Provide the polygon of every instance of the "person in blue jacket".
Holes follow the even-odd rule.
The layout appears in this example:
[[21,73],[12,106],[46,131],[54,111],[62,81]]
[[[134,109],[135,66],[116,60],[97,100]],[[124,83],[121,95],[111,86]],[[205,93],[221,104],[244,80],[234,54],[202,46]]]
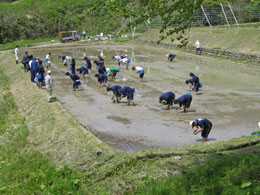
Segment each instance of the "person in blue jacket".
[[78,90],[78,86],[82,85],[81,84],[80,79],[80,77],[74,73],[66,72],[66,76],[70,76],[71,80],[72,78],[73,83],[73,87],[74,91],[77,90]]
[[95,74],[95,76],[97,79],[97,83],[96,84],[97,86],[101,86],[106,85],[104,86],[108,87],[107,82],[108,78],[106,74]]
[[199,92],[200,85],[200,81],[198,77],[192,73],[190,73],[190,77],[193,77],[190,79],[185,81],[187,85],[188,84],[190,83],[191,84],[190,88],[196,92],[196,96],[197,95],[199,94],[198,90]]
[[130,106],[131,102],[134,107],[134,95],[135,89],[133,88],[131,88],[127,86],[124,87],[120,89],[121,97],[122,98],[127,97],[128,106],[129,104]]
[[186,94],[182,96],[177,99],[174,100],[174,104],[179,104],[179,108],[177,109],[182,109],[182,107],[184,112],[188,112],[188,108],[190,108],[190,105],[192,100],[192,96],[189,92],[188,94]]
[[77,73],[78,71],[80,75],[81,74],[83,78],[85,78],[85,74],[88,74],[88,69],[84,67],[81,67],[77,69]]
[[168,59],[168,60],[173,61],[173,60],[176,56],[176,54],[168,54],[166,55]]
[[[193,121],[190,121],[190,125],[191,125],[193,130],[194,126],[196,128],[193,133],[195,135],[196,135],[201,132],[201,135],[203,139],[202,138],[202,142],[206,142],[209,134],[212,128],[212,122],[205,118],[200,118]],[[200,130],[199,128],[200,126]]]
[[173,103],[175,98],[175,94],[172,92],[165,92],[167,93],[163,93],[159,98],[159,103],[166,105],[167,105],[167,109],[169,109],[173,107]]
[[92,68],[92,66],[91,61],[88,57],[84,57],[84,59],[86,62],[86,66],[90,71]]
[[37,71],[38,73],[38,61],[36,61],[36,58],[33,58],[33,60],[31,64],[31,80],[33,83],[35,78]]
[[42,62],[43,61],[39,60],[38,69],[37,77],[38,81],[38,85],[39,89],[42,89],[42,87],[44,79],[45,70],[42,64]]
[[112,95],[111,101],[112,99],[115,104],[115,102],[119,103],[120,102],[121,92],[120,93],[121,86],[117,85],[113,85],[115,86],[107,87],[107,91],[112,91],[113,93],[113,97]]

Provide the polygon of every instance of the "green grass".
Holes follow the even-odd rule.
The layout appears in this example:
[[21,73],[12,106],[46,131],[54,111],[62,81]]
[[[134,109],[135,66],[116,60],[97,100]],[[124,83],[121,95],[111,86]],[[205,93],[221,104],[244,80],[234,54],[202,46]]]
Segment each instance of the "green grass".
[[42,39],[28,40],[17,41],[10,43],[4,44],[0,44],[0,51],[8,50],[10,49],[14,49],[16,46],[17,45],[22,48],[23,47],[29,47],[34,45],[38,43],[44,42],[48,42],[52,40],[58,41],[57,40],[59,39],[55,38],[40,38]]
[[138,194],[143,194],[156,195],[163,194],[167,195],[182,194],[260,194],[260,155],[234,154],[230,155],[226,155],[216,159],[216,158],[208,160],[205,165],[199,166],[193,169],[183,168],[183,174],[179,176],[174,179],[173,178],[154,180],[155,179],[149,180],[143,185],[138,188]]
[[[217,48],[221,50],[225,48],[230,52],[237,53],[242,53],[256,55],[260,55],[260,36],[258,36],[259,32],[259,27],[256,27],[260,24],[247,24],[241,28],[233,28],[229,29],[226,27],[213,27],[212,31],[209,27],[194,27],[187,31],[186,37],[190,40],[189,41],[187,46],[191,47],[195,47],[194,45],[197,39],[199,40],[202,48],[211,49]],[[136,36],[137,39],[155,41],[159,40],[160,33],[158,29],[152,29]],[[163,40],[162,43],[171,43],[171,36],[170,38]],[[173,44],[178,44],[179,42],[177,41]]]
[[82,175],[66,166],[62,167],[58,169],[50,162],[48,158],[43,157],[41,153],[32,151],[29,152],[25,150],[30,143],[27,139],[29,134],[28,127],[24,124],[25,119],[19,115],[18,108],[12,95],[9,90],[10,83],[7,76],[0,69],[0,89],[1,93],[0,98],[0,154],[0,193],[3,194],[67,194],[86,193],[86,190],[82,184]]
[[129,40],[127,38],[121,37],[117,37],[117,39],[116,37],[114,41],[117,42],[127,42]]

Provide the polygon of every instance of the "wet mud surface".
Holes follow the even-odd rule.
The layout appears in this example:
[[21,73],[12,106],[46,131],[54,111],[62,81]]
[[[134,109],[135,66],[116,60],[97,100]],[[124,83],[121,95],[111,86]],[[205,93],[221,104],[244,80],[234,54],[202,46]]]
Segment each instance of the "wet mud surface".
[[[48,52],[52,52],[52,64],[51,68],[54,85],[54,93],[71,114],[83,125],[90,129],[95,135],[109,144],[114,146],[121,152],[131,152],[144,149],[161,148],[170,148],[182,145],[200,143],[200,135],[194,136],[188,121],[203,117],[207,118],[212,121],[213,127],[209,135],[209,142],[224,140],[236,137],[246,136],[257,129],[257,124],[260,120],[260,67],[251,67],[220,60],[178,53],[175,61],[171,62],[164,56],[171,50],[146,46],[134,45],[98,45],[64,49],[40,49],[28,51],[36,56],[43,58]],[[130,69],[126,70],[122,67],[115,80],[109,79],[108,84],[134,87],[136,89],[135,96],[135,106],[127,106],[125,98],[120,104],[111,102],[112,93],[106,91],[106,87],[97,87],[94,75],[96,71],[96,65],[92,62],[92,71],[88,78],[81,78],[82,84],[79,91],[73,91],[71,81],[64,73],[69,70],[56,56],[67,55],[76,58],[76,67],[85,66],[83,56],[88,56],[92,61],[96,59],[103,52],[106,67],[118,67],[117,63],[111,57],[115,55],[127,54],[132,61]],[[165,106],[159,104],[159,96],[166,91],[172,91],[178,97],[189,92],[193,95],[190,112],[186,113],[173,109],[165,111]],[[185,83],[189,76],[190,71],[199,76],[203,87],[199,95],[195,95]],[[142,66],[145,71],[144,82],[139,82],[137,73],[131,69],[132,66]]]

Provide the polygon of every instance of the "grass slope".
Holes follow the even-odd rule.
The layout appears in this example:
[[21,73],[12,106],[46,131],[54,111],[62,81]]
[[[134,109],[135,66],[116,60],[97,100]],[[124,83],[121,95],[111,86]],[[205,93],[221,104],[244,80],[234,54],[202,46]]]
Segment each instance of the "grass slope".
[[[189,40],[188,46],[194,47],[196,40],[199,40],[202,48],[213,49],[220,49],[223,51],[225,47],[229,52],[250,54],[255,55],[260,55],[260,45],[259,26],[255,25],[255,27],[246,26],[242,28],[232,28],[228,29],[227,27],[214,27],[211,31],[209,27],[194,27],[187,31],[187,36]],[[137,35],[137,38],[143,40],[154,40],[152,41],[158,40],[159,34],[159,29],[153,29],[141,34]],[[170,38],[162,41],[164,43],[171,43]]]

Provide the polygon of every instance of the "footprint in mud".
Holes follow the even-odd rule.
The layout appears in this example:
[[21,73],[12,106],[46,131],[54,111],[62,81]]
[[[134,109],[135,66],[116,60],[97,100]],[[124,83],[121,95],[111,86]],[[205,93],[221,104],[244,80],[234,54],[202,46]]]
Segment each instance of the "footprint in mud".
[[127,125],[131,124],[131,121],[129,119],[116,116],[112,115],[108,116],[107,115],[107,119],[110,119],[121,123],[125,125]]

